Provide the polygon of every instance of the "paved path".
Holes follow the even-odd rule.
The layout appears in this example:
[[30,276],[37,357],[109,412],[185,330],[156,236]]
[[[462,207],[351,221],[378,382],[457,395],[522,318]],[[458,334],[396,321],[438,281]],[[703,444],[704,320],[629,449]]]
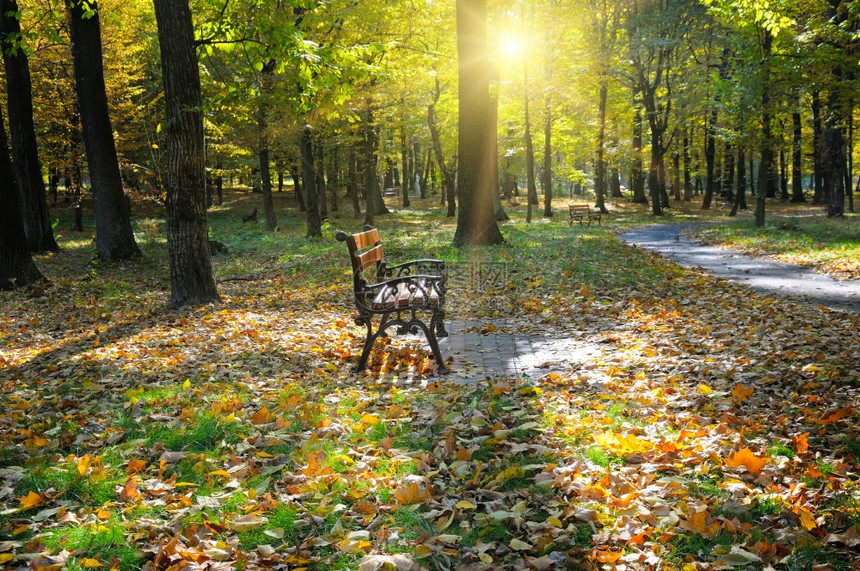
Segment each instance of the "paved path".
[[698,268],[710,274],[744,283],[759,292],[802,297],[810,303],[840,310],[860,313],[860,281],[838,281],[810,269],[765,258],[752,257],[739,252],[702,244],[684,236],[683,231],[694,225],[690,224],[668,225],[663,224],[645,227],[626,232],[619,237],[623,242],[656,252],[686,267]]
[[[459,382],[475,382],[489,377],[522,378],[542,377],[554,372],[565,372],[580,364],[594,361],[602,353],[602,347],[579,337],[545,332],[541,334],[523,331],[516,320],[496,320],[491,321],[453,321],[445,323],[450,335],[439,340],[441,352],[445,358],[454,357],[448,377]],[[490,323],[495,330],[487,330]]]
[[[555,372],[568,371],[600,360],[604,347],[589,340],[584,333],[571,337],[570,333],[546,331],[540,332],[519,326],[517,319],[487,321],[454,321],[446,323],[450,336],[440,340],[440,349],[446,358],[453,357],[452,372],[444,378],[457,382],[472,383],[488,378],[540,378]],[[630,231],[620,236],[622,241],[672,259],[682,266],[697,268],[714,275],[745,283],[755,290],[769,294],[799,296],[809,302],[840,310],[860,313],[860,281],[837,281],[809,269],[764,258],[757,258],[712,246],[703,245],[684,236],[683,232],[690,224],[675,225],[657,225]]]

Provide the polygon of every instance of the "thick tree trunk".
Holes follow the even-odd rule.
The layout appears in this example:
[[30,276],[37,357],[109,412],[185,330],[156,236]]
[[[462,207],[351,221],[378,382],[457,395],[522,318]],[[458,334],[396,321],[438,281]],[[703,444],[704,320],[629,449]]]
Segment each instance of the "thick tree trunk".
[[8,106],[8,116],[12,147],[12,160],[17,182],[18,201],[24,225],[28,248],[33,252],[57,251],[58,247],[53,234],[39,158],[34,124],[30,72],[26,53],[15,43],[20,39],[21,27],[17,17],[19,10],[15,0],[0,0],[0,47],[3,53]]
[[846,147],[843,127],[842,104],[838,89],[833,88],[829,93],[827,109],[828,115],[825,133],[825,167],[824,171],[825,189],[825,194],[828,198],[827,207],[827,216],[831,218],[844,216],[845,210],[845,195]]
[[491,68],[488,57],[486,0],[456,0],[459,79],[458,148],[458,176],[457,181],[460,204],[457,225],[453,242],[455,246],[500,244],[504,242],[495,217],[492,192],[498,192],[493,183],[498,181],[490,171],[494,166],[496,128],[491,122],[490,72]]
[[71,47],[82,130],[93,195],[96,233],[96,250],[99,258],[110,261],[137,257],[140,253],[134,238],[126,196],[124,194],[108,107],[104,79],[98,6],[94,0],[83,5],[83,0],[65,0],[70,13]]
[[169,269],[171,284],[170,305],[174,307],[219,302],[208,237],[208,227],[205,203],[205,161],[200,81],[198,64],[194,47],[194,34],[189,3],[176,0],[154,0],[160,48],[165,97],[167,151],[166,202]]
[[648,173],[648,185],[652,208],[652,214],[656,216],[662,215],[662,204],[660,172],[662,167],[662,145],[660,132],[651,125],[651,158]]
[[16,178],[9,154],[5,129],[1,111],[0,114],[0,203],[3,207],[0,211],[0,291],[28,285],[44,279],[32,259],[27,242],[18,202],[18,192],[16,188]]
[[302,173],[303,187],[305,198],[306,212],[307,238],[322,237],[321,221],[318,203],[318,192],[316,186],[316,175],[314,166],[313,137],[310,127],[305,127],[302,132],[300,139],[300,153],[302,165]]

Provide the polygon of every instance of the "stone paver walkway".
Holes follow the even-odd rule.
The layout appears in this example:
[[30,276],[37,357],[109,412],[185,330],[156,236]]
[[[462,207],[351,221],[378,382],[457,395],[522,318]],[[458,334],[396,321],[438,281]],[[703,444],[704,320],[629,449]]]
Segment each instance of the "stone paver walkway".
[[603,352],[601,347],[582,338],[525,331],[518,324],[516,320],[472,321],[447,321],[446,326],[450,335],[440,340],[440,348],[445,358],[454,357],[450,364],[451,372],[447,377],[458,382],[471,383],[487,378],[539,378],[554,372],[568,371],[585,363],[594,361]]

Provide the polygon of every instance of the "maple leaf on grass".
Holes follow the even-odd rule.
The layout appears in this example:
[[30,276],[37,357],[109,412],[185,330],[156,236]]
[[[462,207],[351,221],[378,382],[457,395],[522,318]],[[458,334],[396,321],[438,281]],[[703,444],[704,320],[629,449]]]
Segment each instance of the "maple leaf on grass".
[[762,467],[767,464],[767,460],[757,456],[747,447],[732,454],[729,458],[725,459],[725,465],[732,468],[736,468],[743,467],[749,472],[755,475],[760,474]]

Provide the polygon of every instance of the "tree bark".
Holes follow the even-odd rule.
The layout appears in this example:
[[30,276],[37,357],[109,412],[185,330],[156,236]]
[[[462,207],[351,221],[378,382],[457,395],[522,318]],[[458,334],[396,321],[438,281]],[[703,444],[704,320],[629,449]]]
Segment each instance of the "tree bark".
[[631,173],[631,183],[633,195],[633,203],[638,203],[642,204],[648,202],[645,192],[645,180],[642,156],[642,145],[643,124],[641,111],[637,108],[634,118],[633,124],[632,147],[633,157]]
[[771,173],[773,165],[773,145],[771,129],[772,117],[770,107],[770,94],[769,90],[770,80],[769,58],[770,58],[773,39],[769,32],[765,30],[762,46],[763,60],[762,58],[761,105],[762,112],[761,119],[762,128],[761,145],[761,158],[759,166],[757,196],[754,225],[762,228],[765,224],[765,210],[768,187],[772,181]]
[[553,217],[552,207],[553,189],[552,148],[552,117],[551,98],[548,94],[546,97],[544,127],[544,142],[543,173],[542,173],[544,193],[544,217]]
[[318,191],[316,187],[316,174],[314,165],[313,138],[310,126],[306,126],[303,130],[300,140],[300,153],[302,165],[302,173],[303,187],[305,198],[306,212],[307,238],[322,237],[321,220],[318,204]]
[[486,0],[456,0],[459,79],[458,145],[458,193],[460,201],[457,226],[453,242],[454,246],[502,244],[504,241],[495,218],[492,193],[496,191],[493,186],[494,177],[490,171],[494,164],[496,130],[490,121],[490,66],[488,57]]
[[599,90],[598,126],[594,172],[594,188],[597,208],[602,212],[607,212],[605,205],[606,175],[606,162],[604,154],[605,138],[606,109],[607,99],[607,88],[605,76],[601,76],[601,82]]
[[17,182],[18,201],[24,225],[28,248],[32,252],[57,251],[58,247],[53,234],[39,158],[33,115],[33,109],[29,63],[24,51],[17,43],[20,39],[21,29],[17,16],[19,11],[16,0],[0,0],[0,44],[4,58],[10,134],[12,146],[12,160]]
[[802,123],[800,111],[796,111],[792,114],[793,130],[792,163],[792,195],[791,202],[796,203],[802,203],[806,202],[803,190],[802,177]]
[[34,263],[28,246],[18,201],[18,192],[16,188],[16,178],[9,154],[5,129],[1,110],[0,113],[0,203],[3,207],[0,211],[0,290],[11,289],[44,280],[43,276]]
[[70,16],[71,49],[73,57],[76,88],[83,136],[93,195],[96,233],[96,252],[100,259],[111,261],[137,257],[140,253],[134,238],[129,211],[123,189],[109,112],[105,88],[98,6],[94,0],[84,5],[83,0],[65,0]]
[[455,192],[455,179],[456,169],[446,164],[441,141],[441,132],[436,120],[436,116],[435,107],[441,94],[441,85],[437,75],[435,79],[435,85],[432,102],[428,106],[428,128],[430,132],[433,151],[435,158],[435,164],[439,166],[442,178],[442,182],[441,197],[443,205],[447,197],[448,205],[447,216],[452,217],[456,215]]
[[208,237],[205,186],[205,163],[201,92],[198,64],[194,47],[194,36],[190,6],[182,0],[154,0],[165,94],[167,153],[166,202],[169,267],[171,286],[170,305],[174,307],[220,302],[215,279]]

